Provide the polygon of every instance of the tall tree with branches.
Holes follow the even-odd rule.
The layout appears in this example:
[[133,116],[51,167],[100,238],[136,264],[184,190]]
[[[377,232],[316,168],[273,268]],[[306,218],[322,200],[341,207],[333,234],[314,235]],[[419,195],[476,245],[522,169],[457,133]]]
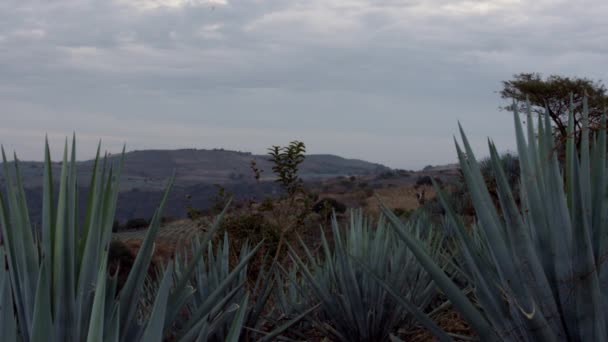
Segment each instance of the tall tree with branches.
[[[558,141],[565,141],[567,134],[568,117],[572,100],[573,107],[576,141],[580,139],[580,131],[583,125],[582,120],[582,103],[584,98],[588,98],[590,126],[594,129],[599,129],[600,118],[608,106],[608,100],[607,89],[601,81],[594,81],[588,78],[568,77],[557,75],[551,75],[545,78],[539,73],[521,73],[513,76],[513,79],[502,82],[503,88],[499,92],[502,98],[514,101],[515,105],[520,112],[525,112],[526,100],[529,100],[532,112],[541,113],[547,111],[554,125]],[[501,108],[509,110],[513,110],[513,103]]]

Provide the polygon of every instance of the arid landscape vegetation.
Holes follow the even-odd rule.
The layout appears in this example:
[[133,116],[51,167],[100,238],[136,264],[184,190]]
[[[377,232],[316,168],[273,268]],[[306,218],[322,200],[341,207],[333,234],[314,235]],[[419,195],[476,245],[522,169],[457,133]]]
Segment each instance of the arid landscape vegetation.
[[[115,219],[121,192],[131,186],[120,181],[127,153],[117,158],[97,157],[93,162],[77,163],[75,157],[76,140],[66,146],[58,183],[46,144],[45,163],[29,167],[42,170],[41,218],[30,217],[24,178],[17,158],[10,164],[4,155],[3,172],[7,198],[1,201],[2,244],[0,250],[5,266],[0,274],[2,325],[13,339],[38,340],[44,325],[62,338],[114,336],[113,340],[202,341],[297,340],[317,341],[444,340],[520,340],[541,334],[543,339],[575,339],[591,336],[601,339],[604,323],[600,303],[580,305],[585,298],[602,298],[606,187],[606,117],[591,126],[587,98],[582,98],[581,127],[577,129],[572,110],[565,140],[553,131],[549,114],[539,115],[536,126],[529,106],[525,130],[516,111],[514,117],[519,155],[499,154],[490,141],[490,157],[477,161],[464,132],[456,145],[460,164],[426,168],[421,171],[393,170],[368,163],[331,158],[364,170],[363,174],[304,180],[299,173],[307,158],[305,143],[298,141],[270,148],[267,158],[250,159],[253,187],[266,183],[276,184],[271,192],[238,200],[220,183],[209,207],[187,206],[184,219],[168,219],[162,215],[176,181],[176,172],[170,178],[153,219],[131,218],[123,225]],[[81,174],[76,169],[91,166],[89,188],[79,189]],[[583,314],[574,328],[571,321],[551,321],[556,314],[565,316]],[[330,174],[320,167],[312,173]]]
[[64,0],[42,1],[4,0],[0,2],[0,342],[421,342],[431,341],[562,342],[608,341],[608,100],[606,50],[608,3],[602,0],[565,1],[549,0]]

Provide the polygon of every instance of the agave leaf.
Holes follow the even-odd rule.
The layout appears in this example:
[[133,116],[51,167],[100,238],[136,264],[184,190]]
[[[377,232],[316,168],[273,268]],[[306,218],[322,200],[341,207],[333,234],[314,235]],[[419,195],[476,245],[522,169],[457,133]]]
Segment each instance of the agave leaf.
[[[13,300],[10,280],[10,276],[7,271],[5,271],[4,267],[0,267],[0,330],[5,340],[10,342],[17,341],[17,333],[18,329],[13,310]],[[5,254],[2,246],[0,246],[0,260],[5,260]]]
[[94,168],[89,195],[89,202],[87,208],[87,213],[90,217],[84,221],[90,220],[88,224],[85,223],[88,227],[81,236],[82,244],[81,242],[82,249],[78,254],[78,281],[76,285],[76,318],[78,327],[86,326],[90,316],[90,308],[93,302],[93,296],[91,292],[92,285],[97,283],[98,270],[89,265],[99,265],[101,248],[101,228],[99,224],[101,215],[101,202],[100,197],[107,196],[107,193],[101,191],[104,187],[105,180],[104,175],[100,175],[98,160],[96,157],[94,164]]
[[161,342],[163,337],[163,331],[168,298],[173,274],[173,263],[170,263],[166,270],[155,300],[153,309],[142,338],[142,341]]
[[270,333],[266,334],[266,335],[258,341],[262,342],[271,341],[275,340],[278,336],[289,329],[295,324],[296,324],[306,317],[319,308],[321,304],[316,304],[318,305],[313,306],[287,322],[275,329]]
[[60,335],[66,337],[75,332],[68,332],[72,327],[76,328],[76,336],[81,336],[78,330],[82,327],[76,324],[77,318],[75,314],[75,284],[76,274],[75,264],[78,234],[77,230],[78,212],[78,196],[76,166],[76,150],[75,135],[73,135],[70,162],[69,161],[66,189],[66,199],[64,236],[65,240],[64,249],[58,254],[62,256],[61,264],[63,264],[62,275],[64,278],[61,302],[57,303],[57,306],[64,306],[62,310],[65,315],[65,321],[58,324],[61,329],[65,331],[65,335]]
[[91,317],[88,330],[87,341],[88,342],[104,341],[103,336],[103,332],[105,315],[106,285],[106,279],[107,265],[106,263],[102,263],[98,271],[98,278],[95,290],[95,295],[91,312]]
[[[154,247],[154,241],[160,225],[160,215],[166,203],[170,189],[176,176],[174,174],[169,181],[159,206],[153,217],[147,232],[138,252],[129,275],[120,295],[120,303],[121,311],[120,316],[124,326],[131,326],[141,294],[142,288],[152,256]],[[121,333],[121,341],[125,341],[130,330],[124,327]]]
[[[262,260],[260,271],[258,274],[252,293],[259,294],[257,299],[249,313],[245,325],[251,329],[257,329],[264,323],[264,319],[260,319],[271,295],[275,290],[276,284],[273,280],[269,278],[270,275],[275,273],[276,267],[276,262],[273,262],[267,273],[265,267],[269,254],[267,253]],[[243,254],[244,250],[240,253]]]
[[[182,291],[188,286],[190,280],[194,274],[196,268],[200,263],[203,256],[204,250],[203,248],[198,248],[192,259],[188,264],[187,268],[182,272],[180,273],[180,277],[170,298],[170,302],[176,301],[177,297],[182,295]],[[209,230],[205,234],[199,244],[203,246],[207,245],[210,240],[220,227],[220,223],[228,209],[230,204],[230,200],[220,214],[215,219]],[[177,313],[177,309],[169,312],[168,317],[175,317]]]
[[[112,228],[114,221],[120,185],[119,180],[124,164],[126,146],[123,145],[123,147],[115,173],[112,173],[112,167],[110,168],[109,181],[110,187],[108,195],[104,198],[104,202],[103,206],[104,210],[101,219],[101,224],[102,238],[100,242],[100,246],[106,246],[108,245],[112,235]],[[174,177],[170,177],[168,188],[169,189],[173,181]],[[163,210],[160,206],[158,210]]]
[[[333,247],[329,245],[323,229],[321,229],[321,245],[323,254],[317,258],[301,239],[299,243],[303,252],[301,256],[287,243],[289,254],[303,277],[301,281],[297,279],[293,270],[289,273],[280,268],[287,276],[291,284],[290,291],[298,294],[289,298],[278,288],[278,296],[282,310],[288,312],[302,312],[301,304],[294,303],[300,299],[310,307],[320,300],[321,306],[318,315],[309,318],[317,328],[334,339],[343,341],[364,340],[380,340],[388,338],[389,333],[397,327],[410,324],[414,319],[413,315],[406,307],[399,305],[367,270],[371,269],[378,270],[385,281],[390,279],[391,285],[397,288],[400,294],[406,294],[407,300],[413,302],[423,311],[435,296],[436,292],[430,278],[415,261],[404,244],[389,235],[384,218],[380,218],[374,228],[360,211],[351,212],[349,229],[341,231],[335,215],[332,220]],[[432,235],[428,234],[429,243],[433,245],[432,252],[436,254],[440,245],[434,244]],[[418,229],[417,236],[422,238],[422,233]],[[366,267],[360,266],[363,261]]]
[[[53,256],[53,252],[55,228],[55,224],[56,220],[55,213],[53,206],[53,181],[50,151],[47,137],[45,137],[45,157],[44,164],[43,187],[42,220],[41,230],[43,250],[42,249],[44,263],[48,281],[52,281],[51,276]],[[50,309],[52,309],[52,303]]]
[[214,331],[210,326],[220,320],[227,310],[228,304],[244,286],[244,281],[218,300],[207,305],[199,307],[196,311],[191,314],[191,317],[184,328],[180,332],[176,340],[185,342],[186,341],[191,341],[196,336],[201,336],[200,329],[204,329],[208,335]]
[[[524,314],[534,312],[538,306],[541,312],[557,312],[558,308],[536,252],[533,247],[529,232],[525,227],[512,195],[503,170],[499,162],[499,157],[494,145],[490,143],[490,150],[492,157],[493,169],[497,179],[498,193],[506,224],[510,228],[506,232],[511,241],[517,241],[509,247],[513,252],[514,257],[513,261],[521,276],[523,284],[527,284],[524,293],[515,294],[515,301]],[[539,339],[550,340],[556,340],[555,331],[564,331],[560,321],[555,319],[547,322],[544,316],[539,314],[531,314],[526,322],[530,325],[530,329]],[[542,298],[539,304],[536,298]]]
[[119,306],[119,302],[114,307],[111,317],[109,321],[109,325],[104,329],[107,332],[106,341],[111,342],[118,342],[120,338],[120,334],[119,311],[120,313]]
[[29,274],[24,274],[26,267],[22,237],[19,233],[21,228],[18,219],[13,183],[3,147],[1,147],[3,162],[3,166],[6,183],[7,201],[6,205],[0,193],[0,226],[2,230],[3,241],[9,270],[14,270],[11,275],[7,273],[7,279],[11,281],[11,286],[6,285],[5,288],[12,288],[14,298],[10,298],[17,310],[17,323],[21,332],[25,337],[29,336],[32,311],[32,304],[35,293],[30,294],[29,281],[25,278],[29,278]]
[[599,324],[596,322],[605,322],[604,315],[602,309],[602,300],[591,240],[589,222],[587,221],[588,213],[583,196],[583,187],[578,180],[586,177],[580,177],[577,163],[578,157],[573,157],[575,165],[572,176],[576,177],[572,184],[574,194],[571,211],[573,215],[574,224],[579,230],[577,234],[574,234],[574,264],[577,271],[576,286],[576,309],[579,326],[579,336],[584,340],[600,340],[607,336],[605,324]]
[[247,305],[250,296],[246,295],[240,305],[235,317],[232,322],[229,331],[228,335],[226,339],[227,342],[238,342],[240,334],[242,330],[245,317],[247,310]]
[[[225,291],[232,285],[243,269],[247,266],[249,261],[262,245],[263,241],[253,248],[251,252],[242,257],[240,261],[226,277],[222,279],[217,286],[205,299],[198,307],[187,324],[185,326],[180,333],[178,340],[188,341],[193,337],[189,337],[194,327],[197,327],[200,320],[207,315],[224,307],[226,301],[239,291],[242,283],[235,288],[226,296]],[[193,336],[197,336],[195,333]]]
[[50,293],[50,280],[48,279],[47,264],[43,262],[39,273],[34,310],[31,341],[35,342],[39,341],[41,342],[48,341],[49,335],[48,337],[49,332],[53,331],[52,312]]
[[458,309],[465,318],[475,329],[482,340],[489,341],[498,339],[495,333],[485,318],[445,273],[435,262],[421,246],[421,242],[409,232],[398,217],[388,208],[382,205],[382,211],[394,227],[397,234],[406,244],[426,271],[429,273],[435,282]]
[[[576,156],[576,148],[574,136],[575,132],[574,121],[574,114],[573,97],[571,93],[571,98],[569,116],[567,131],[568,137],[570,137],[566,142],[566,182],[568,198],[568,208],[572,210],[574,198],[573,183],[575,181],[573,177],[575,165],[574,160]],[[570,217],[573,217],[573,213],[570,211]]]
[[[64,341],[68,339],[68,327],[71,321],[69,309],[71,308],[70,301],[73,294],[69,292],[69,287],[68,283],[70,279],[68,273],[69,258],[74,258],[66,251],[70,251],[68,232],[69,227],[67,222],[68,208],[68,176],[69,172],[67,159],[68,153],[67,140],[65,143],[62,169],[61,174],[56,219],[57,217],[54,244],[53,275],[54,318],[56,322],[55,339],[59,341]],[[66,303],[66,305],[59,305],[59,303]]]
[[[99,195],[100,179],[99,175],[100,169],[99,171],[100,166],[99,162],[101,146],[101,141],[99,141],[93,163],[92,174],[89,185],[89,191],[87,199],[87,203],[82,235],[80,239],[80,250],[78,255],[82,256],[83,255],[89,233],[92,224],[96,223],[97,213],[99,209],[99,201],[97,199]],[[80,268],[80,265],[76,266]]]
[[390,294],[392,298],[414,315],[419,322],[427,329],[431,332],[441,341],[453,341],[450,337],[433,322],[433,320],[416,306],[401,295],[395,292],[390,284],[383,279],[372,269],[365,265],[365,263],[359,260],[360,265],[365,268],[368,273]]
[[[23,235],[27,270],[30,279],[36,279],[39,267],[38,266],[38,259],[39,255],[32,232],[32,227],[30,222],[28,208],[20,170],[19,165],[19,161],[15,153],[14,158],[15,175],[16,185],[16,197],[18,202],[14,204],[18,213],[20,226],[21,226],[20,230]],[[34,282],[33,286],[36,286]]]
[[[593,147],[592,169],[591,180],[593,185],[592,192],[592,224],[592,230],[593,234],[592,239],[594,243],[594,254],[596,258],[596,263],[601,263],[600,257],[605,254],[608,243],[607,237],[608,233],[608,217],[606,208],[602,205],[606,196],[606,159],[601,157],[607,155],[606,144],[607,146],[606,130],[600,129]],[[603,114],[600,123],[600,127],[606,127],[606,114]]]

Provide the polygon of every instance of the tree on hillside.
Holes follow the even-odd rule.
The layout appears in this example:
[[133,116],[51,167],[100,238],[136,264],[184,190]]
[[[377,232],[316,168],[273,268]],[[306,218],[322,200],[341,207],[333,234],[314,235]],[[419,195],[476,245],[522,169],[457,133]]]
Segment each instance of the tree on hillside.
[[[538,73],[521,73],[513,76],[513,80],[503,81],[503,88],[500,92],[502,99],[514,100],[518,110],[525,113],[526,107],[526,98],[530,101],[531,108],[534,113],[544,113],[546,108],[554,124],[558,141],[564,141],[567,135],[568,119],[571,99],[572,95],[574,107],[575,131],[577,139],[582,126],[582,106],[583,98],[587,97],[589,106],[590,124],[592,128],[597,129],[601,116],[608,105],[607,88],[599,81],[593,81],[587,78],[567,77],[556,75],[551,75],[543,79],[542,75]],[[513,110],[513,105],[508,105],[502,109]]]

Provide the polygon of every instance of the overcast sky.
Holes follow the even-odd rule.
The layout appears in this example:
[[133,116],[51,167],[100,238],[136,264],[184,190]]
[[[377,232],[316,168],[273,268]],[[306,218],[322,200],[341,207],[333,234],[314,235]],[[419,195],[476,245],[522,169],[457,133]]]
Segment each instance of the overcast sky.
[[505,104],[497,93],[502,81],[519,72],[537,72],[606,80],[608,73],[608,1],[600,0],[559,1],[555,0],[419,0],[97,0],[0,0],[0,141],[8,150],[16,150],[22,160],[41,159],[44,134],[48,134],[56,156],[65,136],[77,132],[80,159],[92,157],[98,139],[102,139],[104,149],[117,152],[125,142],[128,150],[160,148],[223,148],[264,153],[267,147],[297,139],[305,141],[309,153],[329,153],[383,163],[392,167],[413,169],[455,161],[453,138],[460,120],[479,154],[485,154],[487,137],[491,137],[502,150],[514,149],[512,115],[497,108]]

